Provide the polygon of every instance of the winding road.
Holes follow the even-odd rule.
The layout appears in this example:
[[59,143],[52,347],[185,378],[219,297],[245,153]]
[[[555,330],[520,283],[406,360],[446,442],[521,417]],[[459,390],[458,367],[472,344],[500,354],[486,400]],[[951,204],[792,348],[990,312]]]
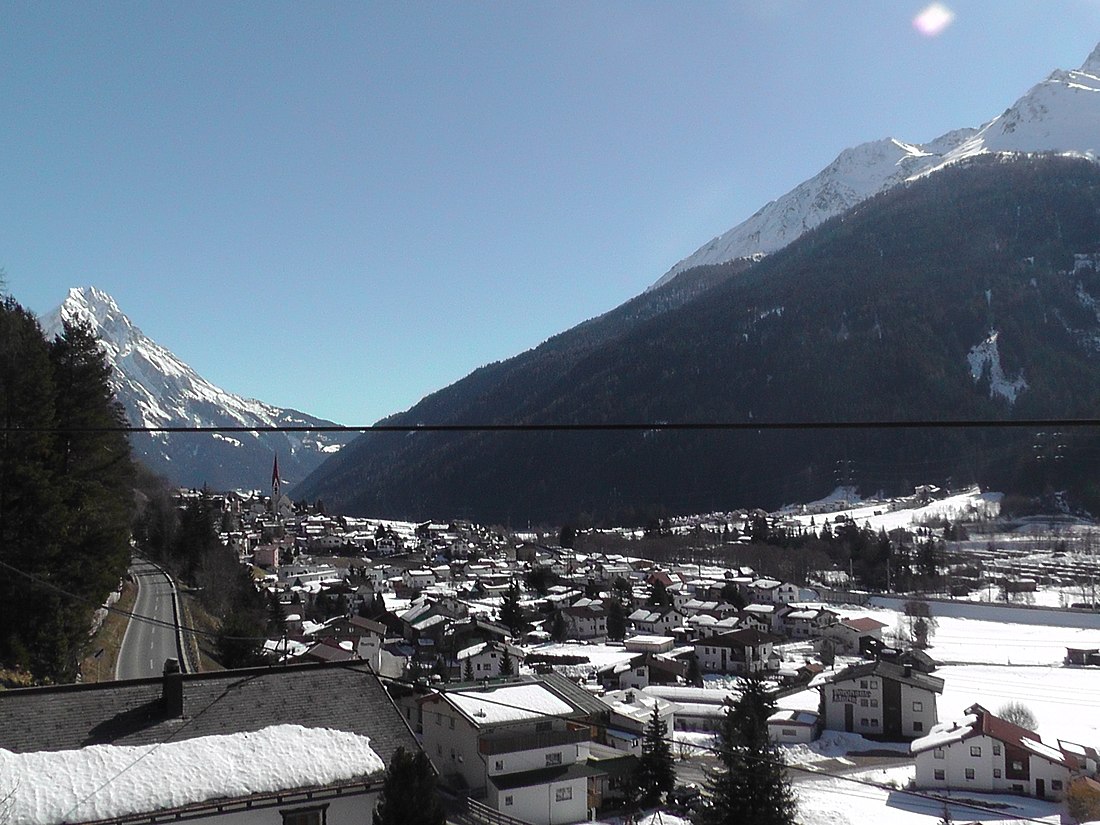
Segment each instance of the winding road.
[[[136,558],[130,568],[138,589],[132,617],[125,632],[116,667],[116,680],[162,676],[165,660],[169,658],[178,659],[177,635],[172,602],[173,586],[167,576],[154,565]],[[154,621],[141,621],[142,617]]]

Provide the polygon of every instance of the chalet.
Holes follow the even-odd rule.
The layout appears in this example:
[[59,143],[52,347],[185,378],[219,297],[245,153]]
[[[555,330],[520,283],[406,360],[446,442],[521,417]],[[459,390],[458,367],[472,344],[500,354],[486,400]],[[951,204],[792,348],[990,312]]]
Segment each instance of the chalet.
[[786,604],[798,600],[798,586],[772,579],[757,579],[748,586],[748,598],[752,601],[757,603]]
[[[5,779],[15,779],[4,809],[9,821],[53,825],[90,822],[132,823],[189,820],[205,823],[293,822],[302,825],[356,825],[369,819],[381,788],[384,769],[399,746],[414,752],[419,746],[377,678],[364,666],[309,664],[275,669],[260,668],[183,675],[171,668],[160,678],[0,691],[0,749],[10,752],[5,760]],[[135,763],[133,747],[156,745]],[[81,788],[98,787],[93,805]],[[111,782],[124,770],[124,782]]]
[[968,707],[963,718],[937,725],[925,736],[912,742],[911,750],[916,762],[915,787],[925,789],[994,793],[1018,793],[1056,801],[1062,800],[1070,783],[1089,768],[1087,748],[1060,742],[1056,746],[1043,743],[1037,734],[995,716],[979,704]]
[[593,599],[583,598],[575,602],[573,606],[561,609],[561,614],[565,624],[567,637],[573,639],[605,639],[607,634],[607,613],[601,601]]
[[640,756],[642,751],[642,740],[656,708],[658,716],[666,725],[669,732],[675,729],[675,712],[676,706],[673,702],[639,690],[627,689],[606,692],[600,699],[610,709],[610,724],[605,730],[608,744],[617,749]]
[[681,625],[684,620],[683,614],[674,607],[664,608],[640,608],[631,613],[627,618],[637,633],[651,635],[667,635],[672,629]]
[[477,688],[431,693],[419,699],[425,750],[444,782],[503,813],[536,825],[575,823],[588,818],[589,778],[599,773],[587,765],[592,739],[587,710],[545,680],[527,680]]
[[779,611],[778,619],[782,629],[789,638],[799,640],[817,638],[821,637],[826,629],[837,621],[837,614],[825,608],[787,606]]
[[614,663],[597,671],[597,678],[605,689],[612,690],[638,689],[653,685],[682,684],[687,676],[687,666],[685,662],[662,655],[650,653],[640,653],[627,660]]
[[505,658],[505,651],[512,664],[512,674],[518,673],[518,668],[524,657],[524,652],[519,648],[503,642],[489,641],[473,645],[458,652],[456,658],[463,679],[467,671],[467,660],[469,664],[469,671],[476,679],[500,677],[502,664]]
[[868,738],[895,741],[915,739],[926,735],[937,722],[937,695],[943,692],[943,680],[919,671],[911,665],[899,665],[879,660],[859,664],[837,671],[825,672],[814,678],[809,685],[821,688],[825,729],[858,733]]
[[779,670],[779,659],[773,650],[774,644],[780,640],[769,634],[753,629],[745,629],[714,636],[701,640],[695,644],[695,652],[702,672],[738,674],[756,673]]
[[882,632],[887,625],[877,620],[869,617],[843,618],[824,629],[821,635],[834,643],[838,652],[853,654],[865,649],[865,639],[871,638],[881,643],[882,639]]

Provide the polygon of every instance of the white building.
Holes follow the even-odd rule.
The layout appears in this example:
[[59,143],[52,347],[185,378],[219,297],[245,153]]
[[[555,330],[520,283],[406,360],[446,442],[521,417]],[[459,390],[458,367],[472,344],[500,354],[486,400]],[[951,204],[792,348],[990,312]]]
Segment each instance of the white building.
[[[979,704],[969,707],[962,719],[937,725],[926,735],[910,744],[916,763],[916,788],[927,789],[995,793],[1019,793],[1057,801],[1062,799],[1071,781],[1089,768],[1087,749],[1061,742],[1054,746],[1043,743],[1038,735],[995,716]],[[1091,767],[1095,770],[1095,758]]]
[[535,825],[557,825],[580,822],[588,817],[588,778],[598,772],[587,766],[591,737],[590,725],[576,721],[585,715],[581,709],[542,681],[534,680],[428,694],[420,700],[424,749],[444,781],[466,789],[472,798],[482,798],[492,808]]
[[746,629],[733,631],[699,640],[695,645],[695,653],[702,671],[708,673],[726,673],[739,675],[777,670],[779,666],[779,658],[774,652],[773,646],[777,639],[770,635],[754,629]]
[[943,691],[943,680],[915,669],[910,665],[899,665],[883,661],[861,663],[838,671],[828,671],[815,677],[810,684],[822,690],[825,729],[858,733],[869,738],[890,741],[903,741],[924,737],[937,722],[937,695]]

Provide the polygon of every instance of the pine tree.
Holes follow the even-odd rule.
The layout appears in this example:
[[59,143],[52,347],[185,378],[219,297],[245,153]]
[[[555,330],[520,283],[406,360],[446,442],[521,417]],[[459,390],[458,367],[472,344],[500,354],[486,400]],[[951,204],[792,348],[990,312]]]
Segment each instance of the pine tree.
[[445,812],[436,792],[435,774],[425,753],[419,749],[412,753],[407,752],[403,747],[399,747],[394,754],[388,767],[379,800],[373,812],[372,825],[445,825]]
[[515,675],[515,666],[507,647],[505,645],[500,662],[500,670],[499,672],[501,676],[511,676]]
[[513,579],[504,597],[500,610],[500,620],[509,630],[513,636],[517,635],[523,624],[523,612],[519,602],[519,586]]
[[466,657],[463,672],[463,680],[469,682],[474,681],[475,677],[472,662],[472,657]]
[[626,615],[622,604],[617,597],[612,596],[607,603],[607,635],[609,639],[618,641],[624,638],[626,631]]
[[550,640],[557,642],[562,642],[567,639],[568,631],[564,616],[561,610],[555,611],[551,621]]
[[639,792],[639,800],[642,807],[650,807],[660,804],[665,795],[674,789],[676,777],[674,762],[668,735],[667,723],[662,719],[655,703],[653,712],[644,732],[641,755],[636,771],[636,782]]
[[693,820],[696,825],[723,825],[734,822],[750,825],[789,825],[794,822],[796,803],[781,754],[769,737],[767,719],[774,710],[774,699],[770,696],[762,679],[754,675],[742,679],[740,685],[741,694],[736,701],[729,703],[718,729],[716,739],[719,767],[707,773],[707,784],[711,805],[697,813]]

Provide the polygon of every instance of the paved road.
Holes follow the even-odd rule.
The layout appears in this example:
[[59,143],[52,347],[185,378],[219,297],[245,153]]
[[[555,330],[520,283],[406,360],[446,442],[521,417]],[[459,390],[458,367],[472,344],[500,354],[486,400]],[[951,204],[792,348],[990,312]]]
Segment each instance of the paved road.
[[138,591],[133,613],[137,616],[155,619],[158,623],[143,621],[131,618],[124,636],[116,668],[116,679],[132,679],[159,676],[163,673],[164,661],[169,658],[178,658],[178,652],[172,604],[172,589],[168,578],[155,566],[140,560],[135,560],[130,569],[137,583]]

